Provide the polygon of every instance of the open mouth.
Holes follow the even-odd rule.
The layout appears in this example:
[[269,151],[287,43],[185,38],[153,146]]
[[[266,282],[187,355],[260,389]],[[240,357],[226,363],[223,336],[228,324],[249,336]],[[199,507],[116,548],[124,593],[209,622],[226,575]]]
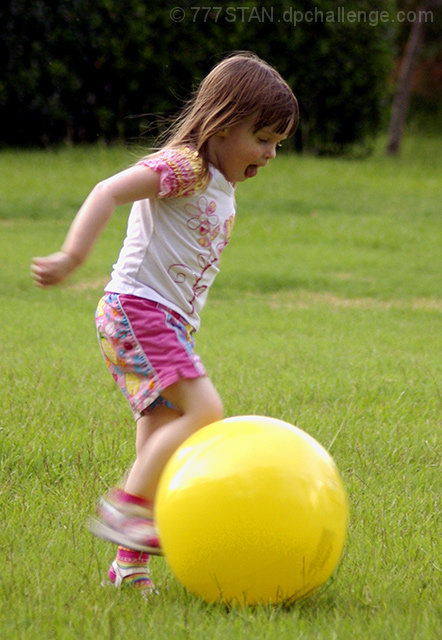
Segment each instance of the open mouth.
[[258,165],[252,164],[250,165],[248,165],[245,171],[245,174],[246,178],[250,178],[256,176],[258,171]]

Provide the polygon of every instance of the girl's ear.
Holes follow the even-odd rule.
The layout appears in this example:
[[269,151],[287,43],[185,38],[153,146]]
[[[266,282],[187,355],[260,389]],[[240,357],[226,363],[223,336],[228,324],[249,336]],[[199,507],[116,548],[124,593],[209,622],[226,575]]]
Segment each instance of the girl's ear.
[[230,129],[226,128],[220,131],[213,135],[223,138],[225,138],[227,135],[229,130]]

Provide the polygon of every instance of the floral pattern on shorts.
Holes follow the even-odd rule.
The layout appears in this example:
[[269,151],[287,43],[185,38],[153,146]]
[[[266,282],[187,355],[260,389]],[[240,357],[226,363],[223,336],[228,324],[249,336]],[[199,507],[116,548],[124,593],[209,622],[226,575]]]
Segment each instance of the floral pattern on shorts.
[[[160,402],[169,406],[173,406],[161,397],[162,385],[159,374],[152,365],[134,333],[127,315],[124,310],[118,294],[108,293],[99,301],[95,316],[99,343],[106,364],[112,376],[130,404],[136,420],[146,411],[151,409]],[[175,314],[164,309],[166,327],[174,330],[177,340],[185,349],[197,370],[200,363],[199,375],[204,375],[204,368],[194,353],[194,341],[191,328]]]

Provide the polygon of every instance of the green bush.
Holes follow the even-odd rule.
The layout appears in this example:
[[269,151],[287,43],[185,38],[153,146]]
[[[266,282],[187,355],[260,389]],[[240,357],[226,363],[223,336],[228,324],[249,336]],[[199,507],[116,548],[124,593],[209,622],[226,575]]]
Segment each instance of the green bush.
[[[251,49],[276,66],[293,87],[301,105],[302,123],[296,141],[297,146],[324,152],[341,152],[347,145],[362,141],[380,125],[386,103],[387,77],[391,67],[393,31],[391,22],[375,24],[367,19],[371,11],[392,10],[392,0],[371,1],[351,0],[345,3],[346,19],[338,13],[336,3],[326,0],[296,2],[298,14],[291,2],[276,0],[272,3],[238,2],[233,6],[213,7],[195,6],[194,0],[179,0],[177,15],[172,4],[151,6],[144,0],[58,0],[4,0],[0,8],[2,73],[0,81],[0,106],[4,115],[0,124],[0,145],[48,145],[63,142],[126,139],[137,137],[147,123],[157,133],[156,114],[173,114],[192,88],[225,53],[238,49]],[[364,13],[365,20],[352,21],[347,18],[351,9]]]

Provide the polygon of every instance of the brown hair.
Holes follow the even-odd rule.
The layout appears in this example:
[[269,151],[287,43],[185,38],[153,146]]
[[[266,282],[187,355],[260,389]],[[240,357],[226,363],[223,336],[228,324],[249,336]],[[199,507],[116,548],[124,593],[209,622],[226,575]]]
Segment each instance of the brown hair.
[[174,147],[184,144],[193,146],[207,163],[206,149],[209,138],[219,132],[240,122],[250,116],[255,116],[254,131],[258,131],[264,127],[271,126],[276,133],[291,135],[296,131],[299,119],[298,103],[290,88],[278,72],[270,65],[251,52],[237,52],[225,58],[213,68],[201,83],[194,95],[181,112],[163,137],[163,146]]

